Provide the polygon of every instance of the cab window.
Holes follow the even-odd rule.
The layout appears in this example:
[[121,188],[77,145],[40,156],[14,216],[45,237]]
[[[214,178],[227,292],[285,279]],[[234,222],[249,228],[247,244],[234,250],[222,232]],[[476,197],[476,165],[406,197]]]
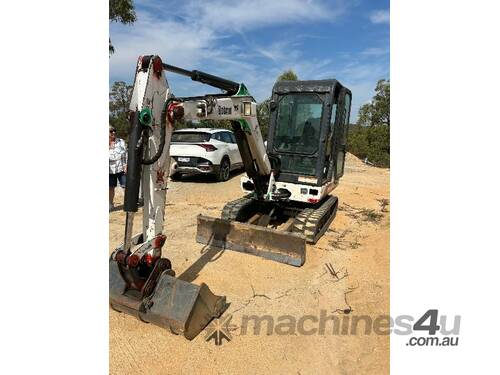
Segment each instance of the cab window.
[[283,97],[279,103],[278,111],[277,126],[273,141],[275,151],[280,152],[291,152],[295,154],[302,154],[311,155],[316,153],[319,147],[320,129],[320,122],[322,114],[323,103],[318,95],[306,93],[308,94],[288,94]]
[[219,133],[221,137],[221,140],[226,143],[232,143],[231,134],[228,132],[221,132],[223,133]]

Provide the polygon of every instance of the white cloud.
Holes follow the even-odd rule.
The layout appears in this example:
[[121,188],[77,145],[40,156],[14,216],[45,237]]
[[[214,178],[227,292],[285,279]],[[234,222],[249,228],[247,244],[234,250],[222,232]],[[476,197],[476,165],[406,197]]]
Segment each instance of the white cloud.
[[373,62],[365,62],[361,54],[358,56],[352,55],[349,57],[351,61],[344,63],[339,62],[326,66],[317,73],[314,79],[329,78],[336,78],[345,86],[351,90],[353,97],[351,112],[351,122],[357,121],[358,113],[360,107],[371,100],[374,94],[375,85],[379,79],[389,78],[389,70],[381,61]]
[[209,29],[194,29],[188,24],[171,20],[159,21],[153,19],[148,13],[138,11],[138,21],[132,26],[117,25],[111,29],[111,39],[116,51],[110,58],[110,68],[111,76],[127,76],[133,74],[135,62],[138,56],[145,54],[157,54],[171,64],[194,68],[204,57],[212,54],[210,46],[214,43],[216,37],[213,31]]
[[[186,10],[186,16],[196,21],[200,24],[219,30],[243,31],[260,27],[273,25],[277,25],[294,22],[299,23],[314,21],[332,20],[344,11],[343,3],[339,2],[330,2],[315,0],[291,0],[285,1],[255,0],[251,2],[219,0],[214,0],[210,1],[188,1],[184,7]],[[195,14],[195,18],[190,16]]]
[[363,56],[372,57],[370,56],[376,57],[386,55],[388,55],[390,51],[389,47],[388,46],[383,48],[378,47],[374,47],[368,48],[362,51],[361,54]]
[[[286,3],[260,0],[250,3],[217,0],[206,2],[187,1],[175,7],[165,5],[164,0],[135,0],[139,4],[138,21],[133,25],[112,24],[110,33],[116,52],[110,59],[110,79],[132,82],[136,58],[144,54],[159,54],[167,63],[189,69],[198,69],[233,80],[245,83],[256,99],[260,101],[268,97],[277,76],[286,69],[292,69],[303,79],[337,78],[353,92],[352,121],[356,120],[358,107],[370,99],[378,79],[387,78],[388,70],[380,59],[385,59],[389,48],[372,47],[358,53],[348,53],[344,59],[340,50],[335,57],[320,59],[304,55],[301,48],[305,35],[292,35],[278,40],[271,35],[265,42],[256,43],[254,38],[249,37],[253,31],[263,27],[298,23],[335,22],[344,9],[343,2],[332,2],[313,0],[303,1],[291,0]],[[198,95],[214,92],[212,88],[173,74],[167,74],[169,82],[177,96]],[[242,42],[234,42],[235,34]]]
[[162,0],[137,0],[136,4],[141,5],[137,15],[138,21],[133,25],[112,24],[110,35],[116,51],[110,60],[110,78],[132,75],[137,56],[150,53],[159,55],[172,64],[195,69],[205,69],[215,73],[220,70],[226,77],[236,65],[239,69],[234,80],[246,70],[258,74],[255,64],[247,63],[252,59],[245,59],[244,56],[263,56],[277,63],[296,60],[300,54],[289,41],[272,42],[267,45],[253,45],[249,42],[244,46],[226,46],[223,41],[229,36],[265,26],[324,21],[333,21],[345,10],[343,1],[307,0],[288,0],[286,3],[266,0],[257,0],[250,3],[223,0],[199,1],[192,0],[169,6]]
[[372,23],[377,24],[389,23],[390,21],[390,14],[389,10],[379,10],[370,14],[369,18]]
[[297,59],[301,55],[296,44],[289,40],[287,41],[275,41],[268,45],[256,46],[253,47],[259,54],[271,60],[275,63],[279,63],[284,61],[288,61]]

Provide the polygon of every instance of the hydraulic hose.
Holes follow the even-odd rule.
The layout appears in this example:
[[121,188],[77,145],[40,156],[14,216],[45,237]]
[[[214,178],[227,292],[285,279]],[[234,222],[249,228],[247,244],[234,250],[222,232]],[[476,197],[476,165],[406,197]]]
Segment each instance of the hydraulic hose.
[[160,157],[163,151],[165,144],[166,131],[167,125],[167,121],[168,107],[171,102],[175,100],[173,97],[166,100],[163,107],[161,115],[160,126],[160,144],[157,151],[154,156],[148,159],[147,158],[142,160],[142,164],[146,165],[150,165],[156,162]]
[[127,175],[124,202],[124,211],[129,212],[136,212],[138,209],[138,203],[139,189],[142,170],[141,166],[142,150],[142,144],[140,141],[141,134],[143,130],[139,120],[139,115],[137,111],[136,111],[131,114],[130,119],[129,142],[128,149]]

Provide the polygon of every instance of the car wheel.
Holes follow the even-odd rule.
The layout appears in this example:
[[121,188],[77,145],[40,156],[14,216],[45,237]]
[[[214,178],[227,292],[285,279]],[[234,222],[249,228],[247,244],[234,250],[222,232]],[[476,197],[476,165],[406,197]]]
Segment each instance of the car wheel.
[[181,173],[175,172],[177,173],[173,173],[170,177],[172,181],[178,181],[180,180],[182,176]]
[[223,181],[227,181],[229,179],[230,173],[230,163],[228,159],[227,158],[223,158],[220,165],[219,171],[217,175],[217,180],[221,182]]

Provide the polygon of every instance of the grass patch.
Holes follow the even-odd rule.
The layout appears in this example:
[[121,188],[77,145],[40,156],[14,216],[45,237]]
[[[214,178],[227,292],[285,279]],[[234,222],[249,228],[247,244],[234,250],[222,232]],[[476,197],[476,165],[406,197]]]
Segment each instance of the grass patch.
[[359,211],[359,212],[362,216],[363,220],[375,223],[377,223],[382,219],[383,215],[382,213],[378,212],[373,209],[368,209],[364,208]]

